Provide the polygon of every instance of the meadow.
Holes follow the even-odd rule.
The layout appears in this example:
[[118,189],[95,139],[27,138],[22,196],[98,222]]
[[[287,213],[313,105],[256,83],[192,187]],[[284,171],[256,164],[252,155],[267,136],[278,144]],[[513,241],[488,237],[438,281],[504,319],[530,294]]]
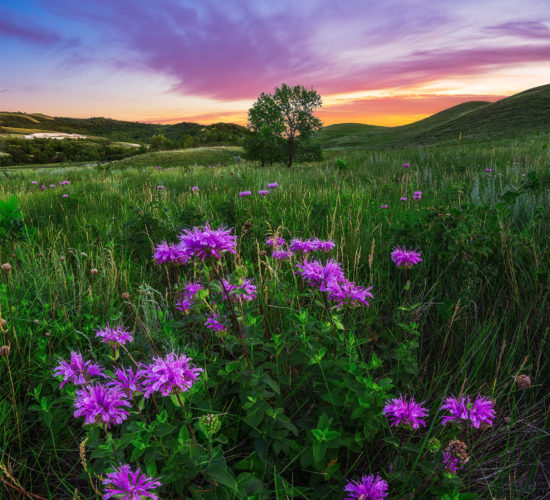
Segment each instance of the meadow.
[[[343,499],[346,485],[385,480],[389,499],[543,498],[549,487],[548,411],[550,295],[550,153],[548,136],[522,141],[474,142],[388,151],[333,151],[320,163],[265,167],[233,159],[238,150],[196,150],[197,159],[172,152],[95,166],[0,170],[0,265],[0,311],[2,335],[0,413],[0,490],[5,498],[102,498],[114,467],[125,463],[159,482],[152,491],[161,498],[254,499],[274,498]],[[132,390],[121,421],[107,427],[100,417],[87,426],[72,406],[80,389],[53,372],[76,351],[114,378],[116,368],[151,365],[173,353],[190,357],[189,367],[197,367],[181,392]],[[177,242],[182,230],[226,226],[236,238],[236,250],[191,257],[186,263],[156,262],[153,255],[161,242]],[[372,287],[361,301],[347,295],[342,304],[305,277],[303,261],[325,263],[332,258],[360,291]],[[442,426],[443,401],[450,396],[484,397],[494,405],[494,415],[480,425],[463,416]],[[333,240],[333,250],[304,254],[298,250],[287,260],[275,258],[266,238]],[[394,425],[384,410],[390,400],[402,396],[424,404],[424,425]],[[134,340],[116,348],[95,335],[108,325],[125,327]],[[418,251],[422,262],[399,267],[390,257],[396,247]],[[190,295],[185,285],[200,282],[201,291]]]

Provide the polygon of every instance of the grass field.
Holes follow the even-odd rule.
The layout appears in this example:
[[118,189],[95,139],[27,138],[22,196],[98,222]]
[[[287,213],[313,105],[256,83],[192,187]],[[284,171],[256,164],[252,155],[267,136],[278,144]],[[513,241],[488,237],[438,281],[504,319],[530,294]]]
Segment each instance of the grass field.
[[[0,209],[0,263],[10,263],[11,271],[0,271],[0,300],[4,349],[0,362],[3,383],[0,398],[0,468],[6,498],[25,498],[25,492],[43,498],[99,498],[106,470],[121,462],[161,478],[160,498],[325,499],[343,498],[344,481],[379,472],[389,484],[389,498],[543,498],[548,490],[548,411],[550,295],[550,153],[548,137],[538,135],[527,140],[444,145],[395,151],[342,151],[317,164],[266,168],[232,160],[241,153],[236,147],[149,153],[103,166],[0,170],[0,201],[15,196],[24,219],[11,204]],[[204,371],[193,388],[179,397],[134,393],[129,418],[107,430],[72,416],[76,388],[53,377],[53,369],[74,350],[105,368],[151,362],[152,357],[173,351],[187,354]],[[318,237],[336,242],[331,254],[311,257],[323,262],[332,257],[341,263],[345,275],[362,287],[372,286],[370,304],[336,305],[324,293],[305,284],[298,272],[301,256],[278,262],[264,241],[275,234],[286,239]],[[182,229],[206,224],[230,226],[237,237],[237,254],[179,265],[154,263],[153,247],[162,241],[175,242]],[[482,395],[494,401],[496,414],[492,426],[484,429],[441,423],[441,400],[452,394]],[[392,427],[382,413],[386,400],[402,394],[424,403],[430,414],[422,428]],[[251,301],[225,302],[217,274],[222,272],[238,287],[245,276],[254,280],[257,297]],[[107,324],[123,324],[134,333],[134,342],[115,352],[94,335]],[[443,470],[444,449],[453,438],[467,443],[469,458],[454,475]],[[409,270],[396,267],[389,255],[397,245],[420,250],[423,262]],[[205,288],[189,314],[175,308],[185,282],[200,282]],[[213,309],[225,317],[225,330],[217,333],[203,324]],[[513,377],[527,373],[533,385],[521,390]],[[261,197],[256,192],[276,180],[280,187]],[[238,197],[248,189],[253,196]],[[205,423],[209,414],[216,424]]]

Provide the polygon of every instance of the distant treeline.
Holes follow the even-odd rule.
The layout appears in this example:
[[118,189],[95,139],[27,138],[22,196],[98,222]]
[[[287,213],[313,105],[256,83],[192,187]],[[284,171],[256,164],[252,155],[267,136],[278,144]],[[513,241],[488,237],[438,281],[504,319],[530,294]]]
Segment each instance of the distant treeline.
[[79,140],[33,139],[7,138],[2,149],[10,156],[0,155],[0,165],[27,164],[59,163],[69,161],[112,161],[128,157],[146,151],[145,147],[125,147],[114,144],[107,140]]

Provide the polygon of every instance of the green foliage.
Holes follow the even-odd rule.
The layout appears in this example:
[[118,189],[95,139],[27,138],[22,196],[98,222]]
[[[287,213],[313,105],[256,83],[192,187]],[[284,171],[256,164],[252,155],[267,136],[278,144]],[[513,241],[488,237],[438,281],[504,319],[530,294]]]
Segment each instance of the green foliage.
[[27,238],[35,232],[25,225],[23,214],[21,211],[17,197],[15,195],[4,201],[0,199],[0,241],[5,240],[13,241],[13,240],[18,239]]

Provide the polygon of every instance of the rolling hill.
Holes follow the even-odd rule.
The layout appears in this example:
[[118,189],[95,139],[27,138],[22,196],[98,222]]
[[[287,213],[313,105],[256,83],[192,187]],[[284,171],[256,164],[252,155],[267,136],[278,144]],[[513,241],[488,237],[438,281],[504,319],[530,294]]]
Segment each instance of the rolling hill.
[[489,140],[518,137],[535,133],[550,133],[550,84],[530,89],[493,103],[482,101],[470,101],[442,111],[422,120],[406,125],[394,127],[379,127],[355,123],[331,125],[320,130],[314,140],[325,149],[374,148],[396,148],[471,139],[482,140]]

